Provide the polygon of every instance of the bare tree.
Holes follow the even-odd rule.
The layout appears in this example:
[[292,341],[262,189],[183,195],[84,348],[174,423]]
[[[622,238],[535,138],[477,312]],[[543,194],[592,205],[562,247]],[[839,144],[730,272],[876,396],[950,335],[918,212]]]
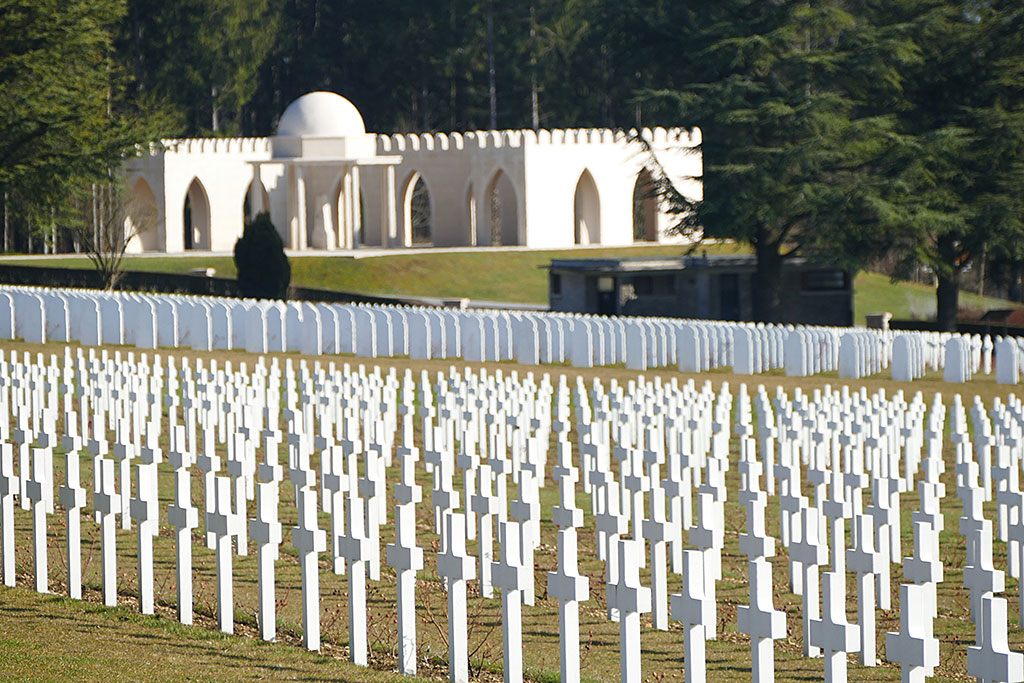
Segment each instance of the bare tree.
[[128,191],[122,182],[114,180],[108,183],[93,185],[92,191],[77,202],[79,206],[79,219],[70,223],[69,228],[95,268],[105,289],[111,290],[116,288],[123,274],[123,263],[125,254],[132,240],[139,239],[142,234],[157,229],[157,211],[153,202]]

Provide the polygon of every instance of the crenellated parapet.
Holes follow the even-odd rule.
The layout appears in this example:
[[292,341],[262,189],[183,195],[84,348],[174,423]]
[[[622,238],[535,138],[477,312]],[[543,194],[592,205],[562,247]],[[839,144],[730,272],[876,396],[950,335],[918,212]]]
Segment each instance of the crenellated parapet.
[[[226,137],[224,138],[199,138],[167,139],[160,141],[164,148],[163,153],[172,154],[270,154],[270,137]],[[152,145],[149,151],[150,156],[161,153],[160,145]]]
[[676,145],[692,146],[700,144],[700,129],[670,128],[657,127],[628,130],[601,128],[577,129],[563,129],[471,131],[463,133],[407,134],[377,135],[377,153],[390,154],[478,149],[517,148],[529,145],[562,145],[621,144],[631,137],[641,137],[654,146]]
[[[377,154],[389,154],[480,149],[517,148],[530,145],[573,145],[620,144],[632,137],[639,137],[656,147],[668,145],[694,146],[700,144],[701,134],[699,129],[647,127],[629,130],[602,128],[471,131],[467,132],[376,135]],[[230,138],[190,138],[162,140],[163,152],[173,154],[270,154],[272,137],[235,137]],[[153,145],[141,156],[154,156],[162,152],[159,145]]]

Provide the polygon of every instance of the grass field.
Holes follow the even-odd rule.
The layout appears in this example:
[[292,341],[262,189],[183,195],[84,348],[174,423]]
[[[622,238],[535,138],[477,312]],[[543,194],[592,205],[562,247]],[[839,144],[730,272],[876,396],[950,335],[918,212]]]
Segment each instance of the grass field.
[[[474,300],[547,304],[547,271],[543,268],[554,258],[622,256],[634,257],[680,255],[684,248],[677,246],[649,246],[623,249],[592,249],[569,251],[477,251],[449,252],[409,251],[397,254],[356,258],[345,256],[296,256],[291,258],[293,285],[369,294],[432,297],[467,297]],[[905,282],[893,283],[884,275],[862,271],[855,280],[855,322],[863,324],[865,314],[889,310],[898,319],[933,317],[935,308],[935,288]],[[128,257],[125,268],[142,271],[185,273],[194,268],[214,267],[220,277],[235,278],[235,267],[230,256]],[[0,262],[23,265],[91,268],[86,258],[25,259],[8,258]],[[960,305],[980,311],[1016,306],[1005,301],[962,292]],[[735,253],[742,250],[737,244],[708,245],[709,253]]]
[[[326,554],[321,554],[321,616],[325,655],[314,655],[301,651],[300,576],[288,529],[296,523],[291,486],[281,485],[281,513],[285,531],[277,573],[279,645],[270,646],[255,642],[255,552],[252,543],[247,557],[234,557],[236,638],[215,634],[214,555],[203,546],[202,527],[193,534],[195,600],[198,626],[185,628],[174,624],[174,541],[164,519],[156,547],[157,617],[134,615],[136,532],[117,531],[119,598],[124,607],[109,610],[98,605],[100,579],[98,529],[85,509],[82,516],[86,602],[32,594],[31,527],[29,512],[16,511],[16,562],[21,588],[4,590],[0,618],[0,680],[180,680],[187,675],[199,680],[290,679],[368,681],[397,679],[395,657],[394,574],[382,565],[382,581],[369,584],[368,605],[372,671],[357,670],[341,661],[347,656],[347,582],[331,573]],[[736,607],[747,602],[746,559],[738,550],[738,536],[744,526],[744,510],[735,500],[739,477],[734,442],[729,473],[723,575],[718,587],[719,639],[707,645],[708,680],[733,680],[749,676],[749,640],[736,631]],[[939,587],[939,615],[934,628],[942,643],[942,662],[935,680],[965,680],[967,646],[974,642],[967,595],[962,587],[963,543],[956,530],[960,507],[956,495],[951,450],[947,448],[941,543],[946,580]],[[615,680],[618,675],[618,627],[604,617],[603,566],[593,554],[594,532],[588,497],[580,492],[576,503],[587,512],[585,528],[580,531],[580,569],[591,581],[591,599],[581,605],[583,675],[589,681]],[[880,376],[857,382],[838,381],[835,377],[787,378],[777,374],[742,378],[723,372],[694,376],[664,370],[645,373],[649,377],[708,380],[717,388],[728,381],[735,395],[737,382],[784,388],[791,397],[796,386],[806,391],[841,384],[893,393],[921,391],[927,402],[937,390],[949,405],[953,391],[961,390],[968,405],[976,393],[987,402],[1010,391],[984,376],[966,387],[952,387],[933,375],[912,384],[894,383]],[[431,553],[437,546],[429,504],[417,509],[417,540],[428,556],[417,585],[420,668],[425,678],[442,679],[447,675],[444,594]],[[545,592],[545,572],[555,569],[555,528],[544,520],[536,564],[537,606],[524,608],[524,655],[528,678],[537,682],[558,680],[557,604]],[[786,554],[779,543],[774,560],[775,607],[787,613],[788,637],[775,643],[778,680],[821,680],[823,660],[801,657],[800,598],[788,592]],[[471,582],[469,640],[474,670],[483,681],[501,676],[500,600],[480,597]],[[645,680],[682,681],[682,635],[677,623],[667,632],[653,631],[646,617],[642,637]],[[591,370],[471,363],[476,369],[562,373],[625,382],[637,374],[618,367]],[[63,591],[63,513],[59,510],[48,519],[51,591]],[[874,669],[862,669],[851,660],[850,680],[899,681],[899,668],[884,662]],[[1007,576],[1011,647],[1024,650],[1024,634],[1017,620],[1017,582]],[[374,360],[383,369],[447,371],[450,361]],[[913,547],[909,514],[918,504],[916,492],[902,495],[904,555]],[[885,631],[898,629],[898,610],[877,613],[878,653],[885,656]],[[236,352],[188,353],[189,357],[252,362],[253,356]],[[62,346],[4,343],[7,350],[63,354]],[[558,492],[550,485],[541,490],[542,519],[548,520]],[[161,510],[171,501],[171,478],[165,464],[161,473]],[[767,530],[777,536],[779,507],[773,500],[768,507]],[[201,479],[193,467],[192,503],[201,508]],[[892,580],[894,607],[898,605],[901,570],[894,564]],[[995,566],[1006,567],[1006,545],[995,542]],[[856,622],[853,577],[848,584],[848,614]],[[82,458],[82,483],[91,483],[91,459]],[[420,466],[418,473],[427,500],[431,481]],[[669,574],[669,591],[680,592],[681,577]],[[392,540],[390,523],[381,530],[381,544]],[[356,364],[363,360],[340,356],[331,360]],[[995,519],[993,503],[986,508],[988,519]],[[297,354],[274,354],[298,360]]]

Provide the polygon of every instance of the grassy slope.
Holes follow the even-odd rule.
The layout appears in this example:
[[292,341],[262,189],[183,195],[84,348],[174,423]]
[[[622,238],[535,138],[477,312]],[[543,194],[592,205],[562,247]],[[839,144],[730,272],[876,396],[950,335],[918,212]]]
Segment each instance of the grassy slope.
[[[434,297],[468,297],[472,299],[542,304],[547,302],[547,276],[543,267],[553,258],[582,257],[679,255],[683,248],[676,246],[656,246],[622,249],[599,249],[556,251],[473,251],[456,253],[418,252],[355,259],[343,256],[304,256],[291,258],[293,284],[304,286],[372,294],[393,294]],[[891,283],[886,276],[872,273],[860,273],[855,280],[855,321],[863,323],[865,314],[888,310],[897,318],[927,318],[934,314],[935,294],[933,287],[908,283]],[[161,272],[183,272],[200,267],[215,267],[219,277],[235,278],[234,262],[229,256],[135,257],[127,260],[128,269]],[[87,258],[26,260],[4,259],[1,263],[89,268]],[[962,293],[960,306],[984,310],[1013,306],[1006,301]],[[711,253],[735,253],[739,249],[733,245],[720,245],[708,248]]]

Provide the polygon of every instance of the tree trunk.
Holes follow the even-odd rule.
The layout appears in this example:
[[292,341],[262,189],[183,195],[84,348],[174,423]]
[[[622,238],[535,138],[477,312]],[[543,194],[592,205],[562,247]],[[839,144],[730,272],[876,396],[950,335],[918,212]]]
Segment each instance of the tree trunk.
[[755,243],[756,267],[752,283],[752,311],[754,321],[767,323],[776,322],[781,322],[780,289],[780,280],[783,258],[779,253],[776,245],[759,240]]
[[940,331],[955,332],[957,323],[958,309],[958,300],[960,285],[960,270],[954,269],[951,274],[938,273],[937,297],[936,322]]
[[136,86],[139,93],[145,92],[146,88],[145,76],[142,45],[142,37],[143,29],[138,14],[138,3],[131,3],[132,38]]
[[493,22],[493,0],[489,0],[487,4],[486,31],[488,70],[489,106],[490,130],[497,130],[496,76],[495,67],[495,56]]
[[211,121],[212,131],[215,133],[219,132],[220,125],[219,124],[219,108],[217,99],[218,97],[218,90],[215,86],[211,88],[210,96],[211,110]]
[[531,90],[531,122],[533,130],[539,130],[539,100],[537,76],[537,71],[538,67],[536,49],[536,24],[535,9],[532,3],[530,9],[530,49],[531,53],[530,66]]
[[3,252],[6,253],[10,251],[12,242],[10,232],[10,227],[8,207],[9,196],[5,190],[3,196]]

